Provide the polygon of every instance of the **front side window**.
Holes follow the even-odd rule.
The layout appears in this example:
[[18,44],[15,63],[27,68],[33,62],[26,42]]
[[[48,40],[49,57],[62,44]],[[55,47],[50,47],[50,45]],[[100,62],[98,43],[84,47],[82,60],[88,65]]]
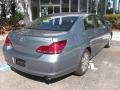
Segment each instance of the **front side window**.
[[27,28],[32,29],[42,30],[46,30],[61,31],[68,31],[72,26],[78,18],[77,16],[70,16],[66,17],[43,17],[36,20],[29,25],[28,24]]
[[96,27],[102,27],[104,25],[102,21],[103,20],[99,20],[101,19],[97,16],[95,16]]
[[89,16],[85,18],[84,22],[85,30],[92,29],[94,29],[95,25],[94,18],[93,16]]

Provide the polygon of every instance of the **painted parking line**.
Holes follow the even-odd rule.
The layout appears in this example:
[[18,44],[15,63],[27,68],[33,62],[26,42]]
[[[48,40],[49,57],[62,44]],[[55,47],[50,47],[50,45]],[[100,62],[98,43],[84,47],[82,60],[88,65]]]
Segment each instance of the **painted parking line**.
[[0,64],[0,72],[12,71],[11,70],[11,69],[9,65],[5,64]]
[[92,70],[98,70],[98,68],[96,68],[94,62],[90,60],[89,63],[89,67],[88,68]]

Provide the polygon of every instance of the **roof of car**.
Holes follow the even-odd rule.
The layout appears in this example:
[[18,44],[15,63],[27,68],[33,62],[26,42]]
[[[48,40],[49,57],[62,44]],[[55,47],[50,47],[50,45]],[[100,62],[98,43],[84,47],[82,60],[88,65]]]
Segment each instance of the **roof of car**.
[[75,12],[73,13],[58,13],[46,15],[46,16],[50,17],[57,16],[74,16],[87,17],[89,15],[95,15],[91,13],[81,13]]

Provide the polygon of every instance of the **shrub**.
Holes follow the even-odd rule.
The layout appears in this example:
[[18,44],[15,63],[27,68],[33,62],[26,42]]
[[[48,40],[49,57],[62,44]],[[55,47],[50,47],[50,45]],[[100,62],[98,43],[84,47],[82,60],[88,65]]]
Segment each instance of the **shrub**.
[[24,19],[24,17],[20,12],[16,12],[13,17],[12,15],[11,17],[7,19],[1,18],[0,21],[0,28],[2,28],[3,33],[6,33],[12,30],[13,26],[17,26],[19,21]]
[[110,21],[112,24],[112,28],[116,29],[120,29],[120,14],[111,14],[103,16],[104,19]]

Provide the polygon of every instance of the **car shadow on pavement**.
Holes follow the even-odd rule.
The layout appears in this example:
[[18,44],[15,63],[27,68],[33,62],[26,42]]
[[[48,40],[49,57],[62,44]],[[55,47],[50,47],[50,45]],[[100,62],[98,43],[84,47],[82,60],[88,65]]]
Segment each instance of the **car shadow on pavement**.
[[44,77],[41,77],[28,74],[15,69],[16,68],[11,67],[11,70],[15,72],[20,75],[21,75],[26,78],[37,81],[48,84],[51,84],[62,80],[72,75],[74,74],[72,73],[71,73],[61,77],[50,80],[48,80]]

